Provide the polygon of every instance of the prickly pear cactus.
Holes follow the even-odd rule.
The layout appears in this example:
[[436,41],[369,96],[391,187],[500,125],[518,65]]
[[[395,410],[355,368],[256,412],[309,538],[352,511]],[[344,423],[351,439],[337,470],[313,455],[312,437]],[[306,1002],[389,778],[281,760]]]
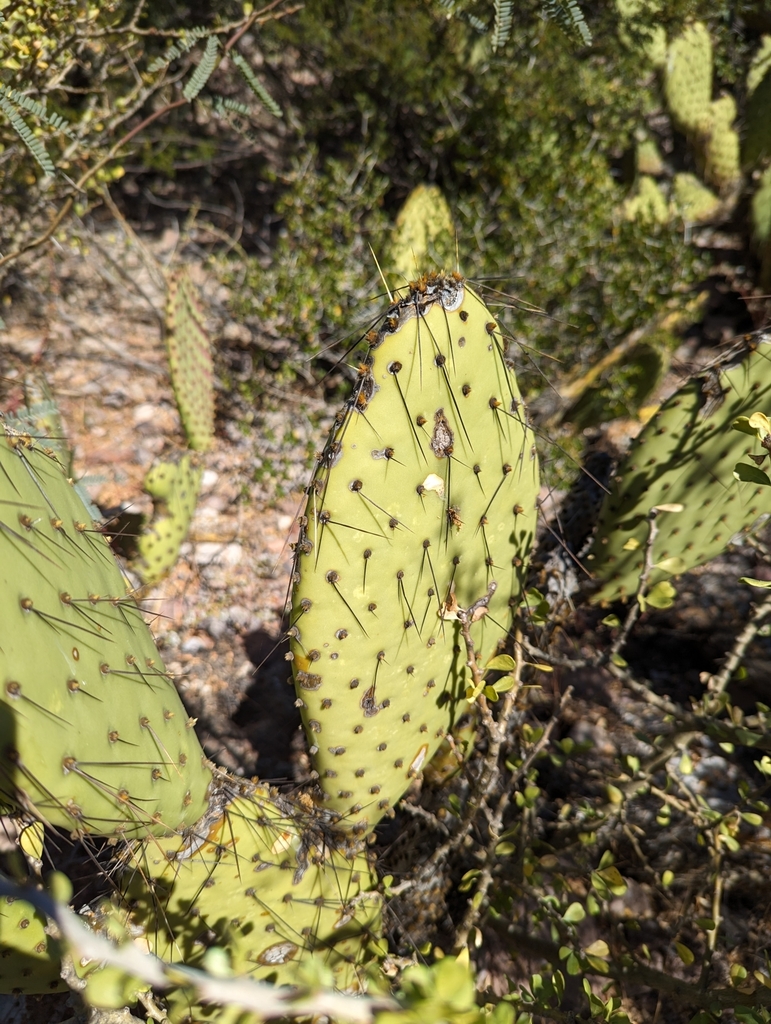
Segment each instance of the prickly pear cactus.
[[56,456],[29,438],[5,430],[0,441],[0,801],[42,821],[83,835],[160,834],[190,826],[205,812],[211,774],[174,686],[164,671],[149,632],[113,558],[105,537],[96,529]]
[[453,259],[455,232],[451,211],[441,189],[436,185],[418,185],[409,195],[397,217],[390,253],[389,268],[397,277],[399,286],[415,277],[419,268],[427,266],[433,260],[438,260],[439,265],[450,263]]
[[765,72],[749,98],[746,106],[742,153],[742,160],[745,166],[752,167],[771,156],[771,68],[766,68]]
[[169,278],[166,314],[166,339],[172,384],[183,427],[190,447],[195,450],[204,451],[211,445],[214,429],[214,401],[211,345],[204,327],[204,317],[197,290],[185,268],[171,274]]
[[687,26],[681,34],[670,42],[667,52],[664,81],[664,89],[668,107],[677,126],[687,134],[696,136],[708,134],[711,120],[712,72],[713,68],[711,39],[708,28],[700,21]]
[[635,220],[645,223],[666,223],[670,216],[669,206],[666,198],[660,187],[653,177],[643,173],[639,178],[637,185],[637,194],[625,201],[623,209],[625,217],[629,220]]
[[[210,824],[210,830],[195,843],[180,844],[178,839],[138,845],[124,875],[128,884],[124,894],[134,932],[141,932],[151,951],[170,962],[200,965],[206,950],[199,937],[207,932],[207,944],[225,949],[232,972],[282,984],[297,981],[297,967],[312,954],[319,957],[332,970],[336,988],[355,992],[364,988],[361,973],[369,942],[379,935],[381,903],[375,877],[366,856],[334,830],[328,813],[282,798],[275,791],[243,784],[244,793]],[[183,989],[169,996],[170,1020],[183,1021],[192,1013],[188,995]],[[195,1020],[220,1020],[221,1008],[196,1009]]]
[[692,223],[697,223],[710,220],[716,215],[721,205],[719,197],[699,181],[695,175],[685,172],[675,175],[673,183],[674,196],[677,209],[685,221]]
[[510,605],[518,599],[535,530],[538,469],[533,441],[500,328],[480,299],[458,275],[432,274],[417,281],[366,337],[368,348],[352,398],[339,413],[312,482],[296,552],[291,637],[295,684],[312,753],[327,803],[358,829],[371,829],[403,793],[465,709],[465,692],[470,683],[456,609],[468,608],[494,590],[487,612],[480,606],[471,634],[483,665],[511,623]]
[[592,600],[606,602],[635,595],[642,566],[648,531],[646,516],[655,505],[683,506],[681,511],[662,511],[656,521],[659,532],[654,545],[651,584],[704,563],[724,550],[733,535],[750,526],[765,510],[761,486],[735,478],[735,464],[753,451],[753,440],[730,429],[731,422],[769,404],[771,393],[771,346],[767,340],[759,343],[743,362],[723,371],[709,370],[703,378],[690,381],[663,404],[636,439],[617,470],[601,511],[597,531],[582,562],[599,583]]
[[704,170],[705,178],[722,192],[736,185],[741,180],[740,153],[740,143],[739,136],[733,125],[737,115],[736,103],[732,96],[725,94],[711,104],[711,118],[709,134],[704,143],[705,166]]
[[0,992],[12,994],[32,994],[49,993],[67,990],[67,986],[60,976],[61,969],[59,944],[46,933],[48,923],[45,916],[24,900],[3,895],[0,899]]
[[137,543],[139,558],[136,567],[145,583],[155,583],[168,573],[177,561],[180,547],[187,536],[194,513],[202,476],[202,467],[196,464],[195,456],[184,454],[176,463],[168,460],[156,463],[147,474],[144,484],[145,490],[153,497],[155,508],[155,517],[145,533],[140,536]]

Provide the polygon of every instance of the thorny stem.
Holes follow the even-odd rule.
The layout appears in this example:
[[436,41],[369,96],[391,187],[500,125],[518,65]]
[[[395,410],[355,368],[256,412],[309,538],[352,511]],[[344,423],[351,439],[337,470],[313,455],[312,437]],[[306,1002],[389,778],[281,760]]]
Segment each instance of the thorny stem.
[[722,694],[729,682],[732,675],[739,665],[748,647],[759,631],[765,620],[771,612],[771,591],[754,609],[752,616],[743,629],[736,638],[721,670],[717,675],[708,675],[705,681],[707,691],[711,696],[717,697]]
[[647,517],[648,527],[648,535],[645,547],[643,567],[639,577],[635,599],[630,603],[630,607],[622,628],[618,636],[607,652],[603,652],[602,659],[598,661],[598,665],[611,660],[622,650],[642,609],[642,599],[647,589],[649,579],[654,566],[653,557],[653,548],[658,532],[656,520],[660,510],[654,506],[649,512]]
[[[533,746],[500,795],[496,808],[488,824],[489,839],[484,852],[484,857],[474,896],[470,899],[462,922],[456,931],[455,945],[456,949],[461,949],[468,945],[468,938],[471,931],[481,917],[489,889],[492,882],[495,863],[495,851],[499,842],[504,815],[519,782],[527,773],[532,765],[549,742],[550,736],[572,694],[572,687],[569,687],[561,697],[557,706],[539,739]],[[498,723],[499,727],[506,722],[503,714]]]

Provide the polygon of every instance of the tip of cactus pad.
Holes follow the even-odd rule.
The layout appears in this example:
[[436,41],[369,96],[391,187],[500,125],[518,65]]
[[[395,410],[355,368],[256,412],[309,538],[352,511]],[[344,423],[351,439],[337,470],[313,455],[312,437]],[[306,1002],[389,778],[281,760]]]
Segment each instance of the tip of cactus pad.
[[510,626],[512,604],[517,602],[535,530],[539,464],[501,328],[480,298],[459,274],[433,273],[418,277],[365,337],[366,350],[351,397],[336,416],[334,429],[317,460],[296,549],[292,619],[289,630],[296,687],[307,732],[326,802],[360,827],[370,828],[388,811],[422,769],[465,708],[470,679],[456,610],[468,608],[491,591],[489,603],[472,628],[475,648],[484,664]]

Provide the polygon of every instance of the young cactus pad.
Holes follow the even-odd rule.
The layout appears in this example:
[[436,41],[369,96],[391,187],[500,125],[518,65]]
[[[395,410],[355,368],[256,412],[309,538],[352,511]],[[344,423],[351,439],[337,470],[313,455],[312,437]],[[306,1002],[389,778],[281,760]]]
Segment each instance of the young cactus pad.
[[340,411],[313,478],[296,551],[291,637],[295,683],[314,760],[327,803],[362,831],[372,827],[402,794],[466,707],[465,694],[471,683],[456,608],[466,609],[493,591],[486,615],[482,609],[471,628],[475,648],[483,665],[511,624],[511,605],[517,603],[535,530],[539,472],[533,441],[499,327],[480,299],[458,275],[431,274],[412,284],[406,297],[389,308],[378,327],[366,334],[367,350],[352,397]]
[[156,515],[146,532],[140,536],[137,543],[139,559],[136,567],[145,583],[155,583],[170,571],[178,559],[180,547],[187,536],[194,513],[202,476],[202,467],[195,465],[190,454],[184,454],[178,462],[164,461],[155,464],[145,478],[144,487],[154,500]]
[[648,530],[647,517],[653,506],[682,505],[682,511],[662,511],[655,521],[659,532],[654,543],[652,584],[702,564],[724,551],[733,535],[750,526],[768,507],[762,487],[752,482],[742,482],[734,476],[735,465],[754,449],[749,437],[730,429],[735,419],[771,406],[771,345],[762,340],[744,361],[722,372],[710,369],[703,378],[690,381],[666,401],[635,440],[617,470],[601,511],[597,532],[582,563],[601,584],[591,599],[606,602],[635,595],[643,566]]
[[203,451],[210,446],[214,429],[214,401],[211,345],[205,330],[203,313],[196,289],[185,268],[169,276],[166,314],[166,337],[170,372],[176,401],[189,446],[193,449]]
[[6,430],[0,437],[0,779],[0,800],[8,808],[19,809],[46,823],[76,832],[106,835],[161,833],[191,826],[204,814],[211,774],[174,686],[164,671],[142,613],[128,592],[105,537],[94,528],[80,499],[54,454],[26,436]]
[[[199,966],[210,944],[224,949],[232,973],[286,984],[298,981],[297,967],[312,954],[320,958],[333,973],[336,988],[357,991],[363,988],[359,969],[366,956],[368,943],[379,935],[381,902],[368,858],[331,827],[329,812],[290,800],[264,787],[241,784],[243,792],[212,825],[205,842],[192,849],[180,845],[179,839],[138,845],[124,875],[132,930],[142,932],[150,950],[170,962]],[[185,1020],[191,1012],[188,993],[181,989],[169,996],[169,1016],[172,1021]],[[196,1009],[194,1020],[222,1020],[222,1008]],[[205,944],[199,940],[202,934],[209,935]]]

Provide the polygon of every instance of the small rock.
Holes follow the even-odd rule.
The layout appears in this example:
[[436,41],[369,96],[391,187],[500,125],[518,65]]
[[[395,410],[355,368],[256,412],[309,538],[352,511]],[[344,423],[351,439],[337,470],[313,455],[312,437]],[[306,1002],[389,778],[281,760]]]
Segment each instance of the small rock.
[[240,543],[234,542],[223,544],[212,542],[203,542],[196,545],[193,558],[196,564],[202,566],[216,564],[230,566],[238,565],[243,557],[243,549]]
[[207,650],[211,649],[211,643],[202,637],[198,636],[193,636],[183,642],[180,649],[184,653],[195,655]]
[[203,474],[201,484],[202,490],[207,490],[213,488],[219,478],[219,474],[215,471],[210,469],[206,469]]
[[141,403],[134,408],[133,415],[133,420],[135,425],[147,423],[153,420],[157,411],[156,406],[150,403]]
[[227,622],[223,616],[210,616],[203,619],[198,627],[208,633],[214,640],[219,640],[223,638],[228,630]]

